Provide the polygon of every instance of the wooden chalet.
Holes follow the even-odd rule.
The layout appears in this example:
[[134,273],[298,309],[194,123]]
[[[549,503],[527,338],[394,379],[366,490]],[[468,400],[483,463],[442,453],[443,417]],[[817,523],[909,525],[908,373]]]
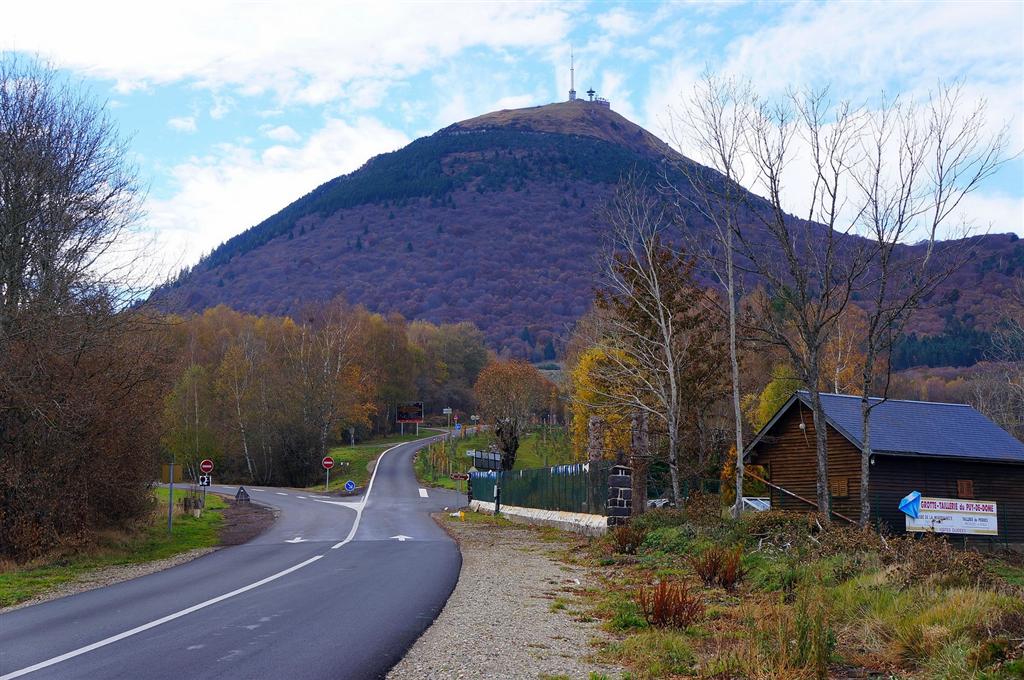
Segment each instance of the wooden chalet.
[[[901,500],[916,491],[929,509],[950,508],[953,515],[932,519],[931,528],[944,533],[971,534],[970,538],[1024,545],[1024,444],[968,405],[887,399],[873,409],[870,420],[872,455],[869,487],[872,522],[896,533],[920,529],[918,520],[910,521],[900,507]],[[771,508],[806,512],[815,510],[817,472],[814,425],[809,392],[796,392],[755,437],[745,451],[746,464],[764,466],[770,489]],[[862,428],[860,396],[822,393],[821,398],[828,427],[828,474],[833,512],[854,520],[860,517],[860,495]],[[982,533],[969,523],[993,521],[998,527]],[[952,527],[966,520],[970,532]]]

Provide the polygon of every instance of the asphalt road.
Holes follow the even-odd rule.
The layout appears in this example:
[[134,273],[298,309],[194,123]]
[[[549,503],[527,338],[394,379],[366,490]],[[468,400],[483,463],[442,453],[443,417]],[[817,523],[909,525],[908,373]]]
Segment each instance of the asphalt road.
[[254,500],[280,508],[280,518],[268,531],[244,545],[224,549],[172,569],[0,615],[0,680],[20,677],[109,679],[260,678],[381,678],[441,611],[457,580],[462,561],[457,546],[430,518],[429,513],[463,504],[464,495],[440,489],[420,490],[409,461],[424,440],[391,448],[382,456],[365,495],[342,500],[286,489],[248,487]]

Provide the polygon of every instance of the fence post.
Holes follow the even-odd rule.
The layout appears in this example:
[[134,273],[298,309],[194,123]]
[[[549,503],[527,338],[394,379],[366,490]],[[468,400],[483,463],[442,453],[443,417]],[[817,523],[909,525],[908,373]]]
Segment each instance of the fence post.
[[632,502],[632,471],[630,467],[623,465],[614,465],[611,470],[608,482],[607,521],[608,526],[612,527],[626,524],[631,514]]

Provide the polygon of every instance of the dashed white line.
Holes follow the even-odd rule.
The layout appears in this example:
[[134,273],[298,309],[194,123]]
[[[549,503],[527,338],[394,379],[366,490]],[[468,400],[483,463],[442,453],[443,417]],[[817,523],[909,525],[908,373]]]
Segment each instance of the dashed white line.
[[253,583],[171,614],[110,637],[61,655],[25,668],[0,676],[0,680],[11,680],[56,664],[124,639],[230,598],[248,591],[275,580],[304,567],[322,558],[324,555],[317,555],[307,560]]
[[428,494],[427,489],[423,488],[419,488],[419,496],[424,498],[428,498]]
[[281,492],[275,492],[277,496],[278,495],[287,496],[288,494]]
[[301,496],[297,496],[297,498],[301,499],[305,499],[308,497],[303,496],[299,495]]

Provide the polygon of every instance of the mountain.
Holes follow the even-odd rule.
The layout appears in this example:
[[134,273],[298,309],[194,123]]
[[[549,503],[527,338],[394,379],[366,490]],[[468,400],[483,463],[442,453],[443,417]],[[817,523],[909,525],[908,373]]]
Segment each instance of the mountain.
[[[545,359],[591,302],[598,254],[604,238],[594,211],[608,201],[621,175],[634,170],[654,178],[685,160],[654,135],[598,102],[578,101],[491,113],[457,123],[395,151],[375,157],[355,172],[330,180],[259,224],[223,243],[195,266],[155,292],[152,298],[167,309],[198,311],[221,303],[246,311],[294,315],[306,304],[342,295],[373,310],[440,322],[471,321],[479,325],[496,351],[512,356]],[[989,328],[998,318],[998,299],[1024,271],[1024,244],[1011,235],[996,235],[978,241],[973,265],[949,282],[939,304],[917,316],[914,329],[918,343],[953,328]]]

